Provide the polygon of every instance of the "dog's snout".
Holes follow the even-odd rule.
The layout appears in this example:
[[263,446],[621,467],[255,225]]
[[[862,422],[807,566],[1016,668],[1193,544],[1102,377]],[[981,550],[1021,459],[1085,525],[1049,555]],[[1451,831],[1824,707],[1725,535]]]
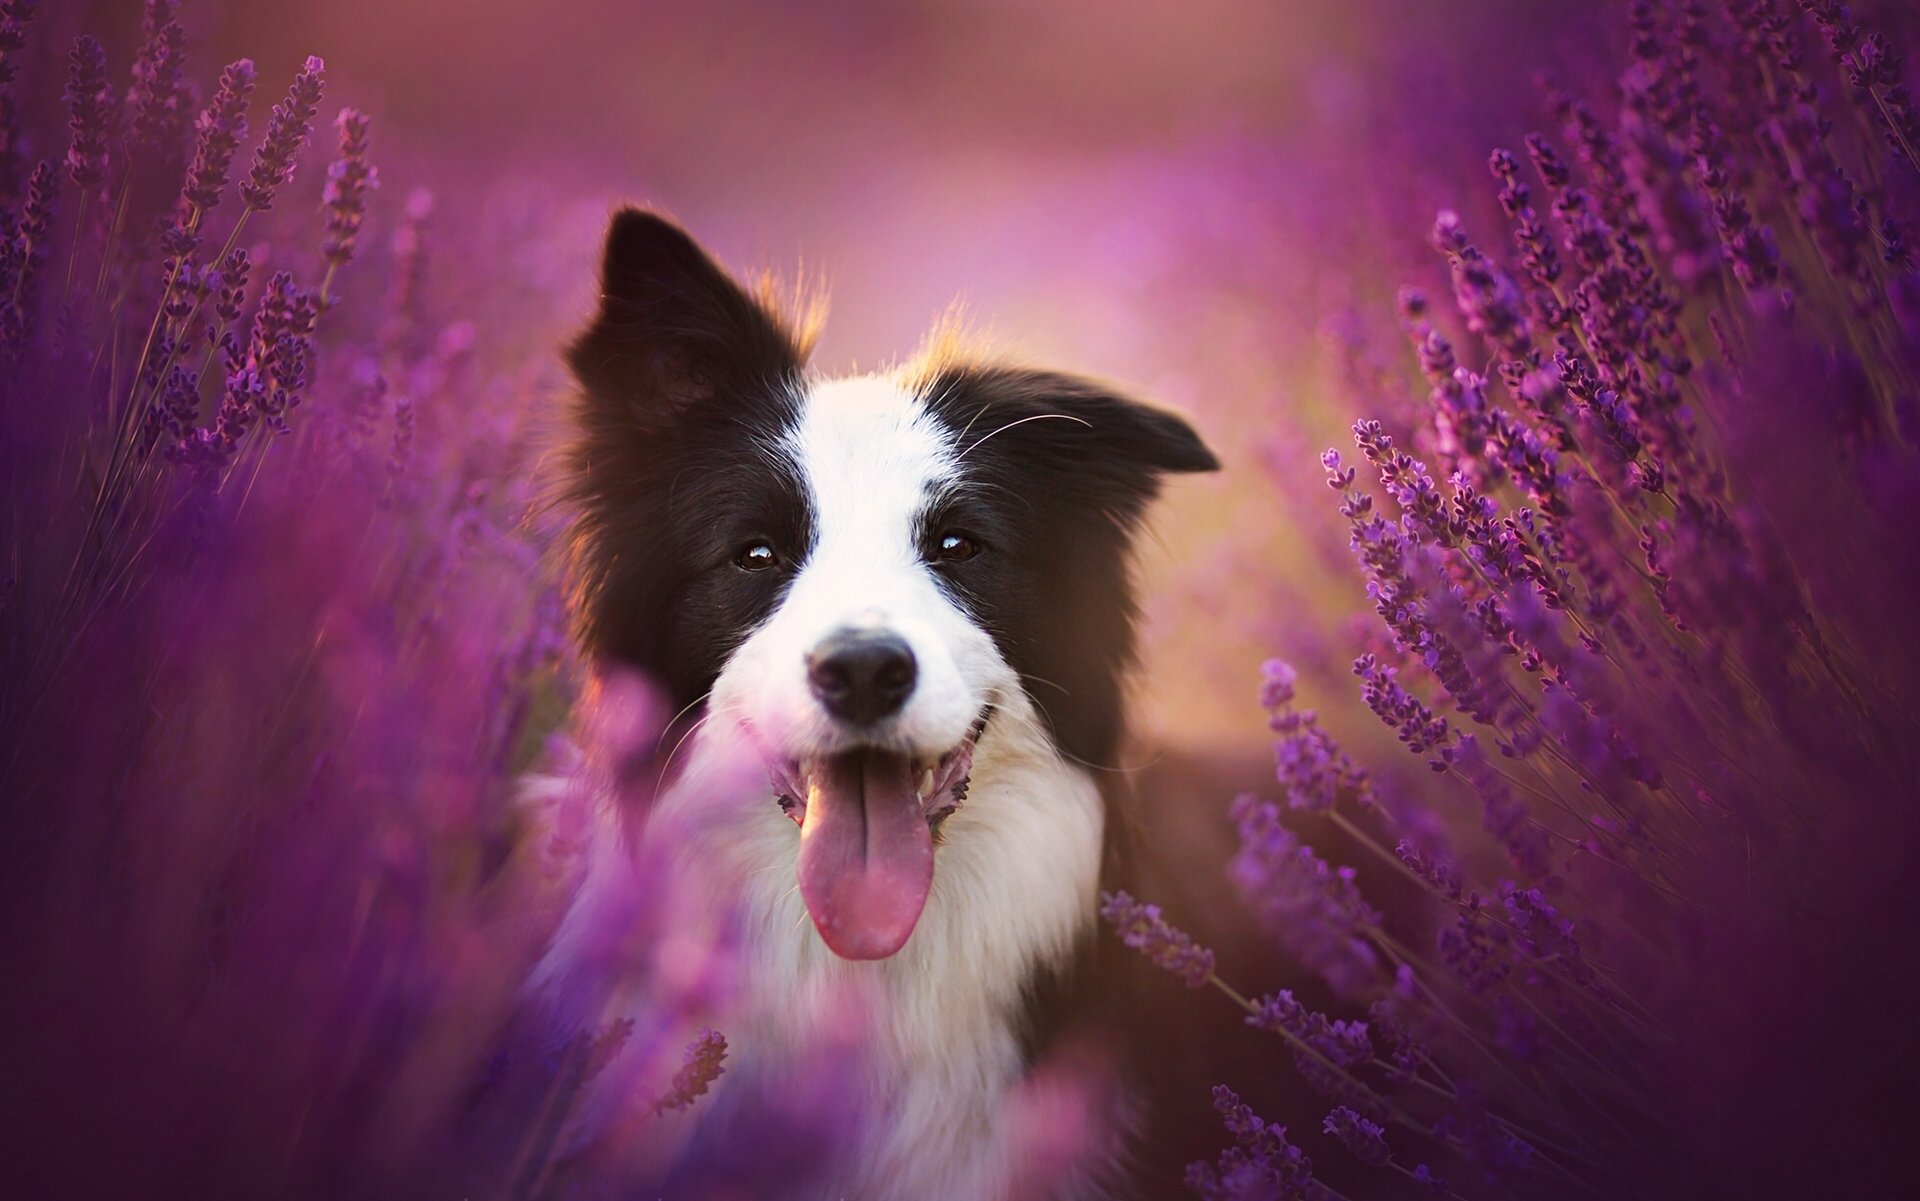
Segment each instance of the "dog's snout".
[[806,658],[810,689],[826,710],[836,718],[858,725],[872,724],[899,711],[916,686],[917,664],[910,646],[899,636],[888,631],[846,629],[829,634]]

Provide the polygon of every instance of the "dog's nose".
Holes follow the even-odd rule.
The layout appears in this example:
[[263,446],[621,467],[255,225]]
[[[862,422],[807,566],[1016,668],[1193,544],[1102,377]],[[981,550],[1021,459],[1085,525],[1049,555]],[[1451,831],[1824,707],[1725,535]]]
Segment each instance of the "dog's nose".
[[806,658],[810,689],[826,710],[838,719],[859,725],[871,724],[898,712],[914,689],[918,670],[912,650],[902,638],[888,631],[845,629],[826,636]]

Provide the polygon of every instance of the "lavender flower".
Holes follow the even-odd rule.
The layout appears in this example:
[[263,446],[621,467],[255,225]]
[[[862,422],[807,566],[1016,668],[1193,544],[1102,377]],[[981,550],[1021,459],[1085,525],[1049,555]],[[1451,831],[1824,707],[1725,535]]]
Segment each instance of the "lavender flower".
[[1297,672],[1282,660],[1271,659],[1262,663],[1261,706],[1269,710],[1269,728],[1278,736],[1274,743],[1276,778],[1284,788],[1290,807],[1305,811],[1325,811],[1340,797],[1365,798],[1371,794],[1368,776],[1318,724],[1318,716],[1313,710],[1296,710],[1291,706],[1296,694]]
[[251,60],[242,58],[231,63],[223,70],[215,96],[196,120],[197,141],[183,194],[191,222],[215,208],[227,184],[232,160],[247,134],[246,105],[255,85],[256,70]]
[[1420,1163],[1415,1167],[1411,1178],[1417,1183],[1425,1186],[1432,1195],[1440,1197],[1452,1196],[1451,1186],[1445,1178],[1438,1175],[1428,1164]]
[[377,173],[367,160],[369,119],[357,109],[344,108],[336,120],[340,141],[340,157],[330,165],[322,203],[327,213],[328,236],[322,248],[330,267],[337,267],[351,260],[366,210],[368,192],[377,185]]
[[1480,335],[1491,348],[1516,360],[1528,360],[1533,353],[1528,322],[1520,290],[1502,270],[1468,241],[1457,214],[1445,210],[1437,217],[1431,240],[1435,247],[1448,257],[1452,268],[1456,300],[1472,331]]
[[143,24],[144,40],[132,69],[133,81],[128,98],[132,114],[131,131],[135,141],[157,146],[169,146],[180,132],[189,95],[183,72],[185,31],[176,18],[179,0],[148,0]]
[[1355,659],[1352,672],[1362,680],[1362,696],[1370,709],[1395,731],[1398,738],[1412,752],[1418,754],[1447,741],[1451,731],[1446,721],[1409,693],[1397,682],[1395,670],[1381,664],[1374,655],[1367,654]]
[[1214,957],[1212,951],[1199,945],[1188,935],[1164,920],[1157,905],[1138,903],[1125,890],[1102,894],[1101,916],[1113,926],[1127,946],[1143,953],[1151,962],[1183,980],[1191,988],[1204,987],[1214,972]]
[[654,1106],[655,1115],[688,1108],[699,1098],[704,1095],[724,1071],[723,1065],[728,1047],[724,1036],[710,1029],[703,1029],[685,1051],[682,1067],[676,1072],[668,1091]]
[[1381,1057],[1388,1081],[1401,1084],[1414,1078],[1422,1065],[1430,1061],[1431,1053],[1424,1041],[1414,1033],[1413,1005],[1418,995],[1415,973],[1409,965],[1403,964],[1396,969],[1396,985],[1387,996],[1373,1002],[1368,1009],[1368,1026],[1370,1035],[1384,1049]]
[[1339,1106],[1328,1113],[1323,1126],[1324,1132],[1335,1137],[1363,1163],[1373,1167],[1385,1167],[1391,1160],[1392,1154],[1384,1138],[1384,1129],[1380,1124],[1370,1121],[1349,1107]]
[[220,344],[229,338],[228,329],[240,319],[251,268],[251,257],[245,248],[235,247],[205,277],[214,300],[213,319],[208,325],[209,343]]
[[1240,895],[1276,939],[1343,995],[1357,994],[1375,980],[1379,961],[1365,934],[1380,917],[1360,896],[1352,867],[1332,868],[1281,823],[1279,807],[1250,794],[1235,799],[1230,811],[1239,833],[1239,848],[1229,864],[1228,874]]
[[292,84],[284,101],[274,107],[265,138],[256,150],[248,179],[241,184],[240,190],[248,209],[258,211],[271,209],[276,191],[291,178],[296,160],[306,145],[324,87],[325,60],[311,55]]
[[398,499],[412,457],[415,425],[414,400],[410,395],[400,394],[394,401],[394,425],[388,457],[386,485],[382,494],[382,507],[389,507]]
[[1868,110],[1885,134],[1889,146],[1914,169],[1920,172],[1920,125],[1906,80],[1903,54],[1882,34],[1865,35],[1846,6],[1838,0],[1800,0],[1800,8],[1812,17],[1828,41],[1835,62],[1840,65],[1853,87],[1867,94],[1873,106]]
[[1325,1059],[1335,1068],[1351,1071],[1371,1062],[1375,1054],[1366,1023],[1341,1020],[1330,1020],[1322,1013],[1308,1009],[1297,1001],[1290,990],[1281,990],[1255,1001],[1256,1011],[1246,1019],[1247,1024],[1257,1029],[1289,1035]]
[[31,329],[33,313],[37,312],[38,276],[47,257],[58,184],[58,173],[51,163],[43,160],[35,168],[29,178],[18,224],[7,244],[4,265],[0,272],[0,337],[0,343],[12,347],[20,346]]
[[1722,246],[1741,284],[1752,292],[1773,285],[1780,277],[1779,255],[1771,229],[1753,219],[1748,204],[1727,172],[1728,155],[1724,135],[1709,113],[1704,108],[1695,112],[1692,139],[1692,150],[1703,186],[1709,195]]
[[26,45],[26,27],[37,14],[39,0],[0,0],[0,89],[12,82],[19,67],[15,55]]
[[1473,994],[1484,995],[1505,981],[1512,969],[1512,960],[1504,951],[1506,936],[1500,928],[1483,923],[1477,913],[1462,914],[1435,934],[1435,945],[1442,962]]
[[1262,708],[1271,711],[1291,704],[1296,695],[1297,673],[1293,667],[1278,659],[1267,659],[1261,665],[1262,678],[1259,693],[1259,703]]
[[98,187],[105,181],[108,159],[108,136],[112,124],[113,98],[108,84],[105,50],[99,40],[89,35],[77,38],[69,57],[68,80],[64,97],[69,109],[70,144],[66,160],[70,176],[83,194]]
[[1287,1139],[1285,1128],[1265,1122],[1228,1087],[1214,1087],[1214,1106],[1237,1145],[1224,1149],[1213,1165],[1203,1161],[1190,1164],[1184,1181],[1189,1190],[1206,1201],[1301,1201],[1315,1186],[1310,1159]]
[[1487,759],[1474,734],[1463,734],[1442,757],[1449,769],[1458,772],[1470,785],[1481,799],[1484,829],[1504,847],[1514,868],[1529,878],[1544,878],[1551,870],[1550,835],[1532,821],[1524,804],[1514,799],[1512,791]]
[[1458,872],[1414,846],[1409,840],[1403,839],[1396,844],[1395,853],[1413,874],[1449,900],[1457,902],[1461,899],[1463,888]]
[[1484,1184],[1497,1188],[1514,1179],[1528,1167],[1535,1155],[1532,1146],[1501,1125],[1487,1110],[1484,1099],[1476,1089],[1463,1085],[1457,1091],[1456,1108],[1435,1123],[1435,1134],[1453,1143],[1467,1161],[1477,1167]]
[[275,433],[286,435],[285,413],[299,404],[306,381],[306,361],[319,308],[315,295],[295,285],[290,272],[278,272],[271,278],[260,301],[249,340],[247,366],[258,374],[265,386],[259,406],[261,416]]

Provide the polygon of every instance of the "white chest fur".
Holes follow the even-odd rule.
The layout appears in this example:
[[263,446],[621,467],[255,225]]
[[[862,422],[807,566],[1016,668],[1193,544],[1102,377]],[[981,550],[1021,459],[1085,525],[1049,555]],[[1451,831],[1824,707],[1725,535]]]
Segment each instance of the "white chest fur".
[[[535,982],[551,994],[565,993],[584,1020],[607,1020],[658,1004],[688,1008],[672,980],[596,979],[590,946],[616,897],[631,895],[637,861],[660,864],[669,881],[646,888],[666,906],[661,930],[684,950],[705,939],[734,948],[724,986],[704,985],[691,1018],[722,1030],[731,1046],[726,1077],[673,1129],[674,1142],[695,1137],[701,1121],[745,1103],[741,1092],[789,1087],[793,1073],[833,1061],[846,1068],[859,1128],[834,1150],[831,1186],[817,1195],[837,1198],[1010,1197],[1024,1167],[1017,1099],[1024,1073],[1018,1026],[1024,990],[1040,967],[1061,963],[1094,919],[1103,821],[1101,799],[1088,773],[1062,759],[1022,698],[995,716],[976,753],[971,791],[963,808],[947,820],[925,911],[904,949],[888,959],[858,963],[834,956],[815,932],[795,886],[794,867],[800,832],[779,813],[759,769],[726,730],[703,729],[684,771],[648,819],[637,855],[611,823],[599,822],[587,852],[586,876]],[[609,1071],[598,1085],[602,1094],[642,1086],[629,1071]],[[581,1108],[589,1123],[617,1100],[598,1095]],[[671,975],[689,956],[671,954],[653,963]]]

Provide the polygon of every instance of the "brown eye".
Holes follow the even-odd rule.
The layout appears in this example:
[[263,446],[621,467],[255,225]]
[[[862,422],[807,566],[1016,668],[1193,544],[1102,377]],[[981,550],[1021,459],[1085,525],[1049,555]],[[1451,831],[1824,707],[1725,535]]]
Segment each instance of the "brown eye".
[[749,544],[741,550],[734,560],[736,566],[748,571],[760,571],[775,567],[779,564],[779,558],[771,546],[765,542],[755,542]]
[[978,542],[966,534],[955,532],[947,532],[940,537],[935,558],[941,562],[960,562],[968,560],[976,556],[981,548]]

